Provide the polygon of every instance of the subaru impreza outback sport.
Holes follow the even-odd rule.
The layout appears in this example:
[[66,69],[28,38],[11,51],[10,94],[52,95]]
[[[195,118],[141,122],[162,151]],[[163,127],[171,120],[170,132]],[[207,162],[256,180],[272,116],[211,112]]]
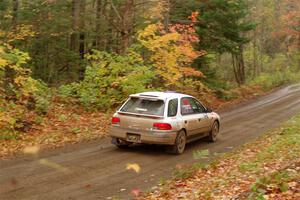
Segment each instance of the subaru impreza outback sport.
[[112,143],[120,148],[127,147],[132,144],[139,143],[168,145],[168,150],[176,154],[180,154],[183,153],[186,145],[186,143],[205,137],[212,142],[216,141],[220,126],[220,119],[219,115],[210,109],[205,107],[202,103],[192,96],[173,92],[143,92],[145,93],[132,94],[128,99],[113,116],[109,130],[109,134],[112,139]]

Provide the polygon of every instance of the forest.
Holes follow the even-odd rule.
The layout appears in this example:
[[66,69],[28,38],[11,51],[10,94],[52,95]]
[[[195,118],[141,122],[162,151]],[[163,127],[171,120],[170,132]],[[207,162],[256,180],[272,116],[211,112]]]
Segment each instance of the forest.
[[[74,118],[80,121],[82,112],[87,116],[97,115],[100,121],[106,117],[105,113],[119,106],[129,94],[144,91],[161,91],[170,90],[190,94],[199,98],[206,104],[216,108],[221,104],[238,99],[255,96],[285,84],[300,81],[300,1],[295,0],[126,0],[0,0],[0,102],[0,141],[8,142],[25,139],[22,133],[30,130],[41,131],[41,127],[60,126],[56,123],[66,123]],[[85,127],[73,127],[68,131],[78,136],[85,130],[89,133],[95,131]],[[57,109],[65,109],[61,114]],[[100,118],[96,113],[103,113]]]

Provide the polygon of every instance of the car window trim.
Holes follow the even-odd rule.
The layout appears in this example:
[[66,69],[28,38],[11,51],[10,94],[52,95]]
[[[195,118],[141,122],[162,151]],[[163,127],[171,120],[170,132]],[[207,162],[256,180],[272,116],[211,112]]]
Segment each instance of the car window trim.
[[[204,110],[204,111],[208,109],[197,99],[193,97],[192,97],[195,101],[199,103],[201,107],[202,106]],[[204,113],[206,112],[202,112],[200,113]]]
[[191,113],[183,114],[182,111],[182,99],[187,98],[188,99],[192,99],[192,97],[182,97],[180,100],[180,114],[183,116],[191,115],[200,114],[198,113],[193,113],[195,112]]
[[[179,103],[179,99],[177,98],[172,98],[174,99],[170,99],[168,102],[167,111],[166,115],[168,116],[166,117],[176,117],[178,115],[179,107],[181,105],[178,105]],[[173,100],[177,100],[177,110],[176,114],[173,116],[169,116],[169,109],[170,101],[172,101]]]
[[180,113],[182,116],[193,115],[200,114],[204,114],[205,112],[194,113],[186,114],[182,114],[182,99],[186,98],[195,100],[197,102],[201,105],[199,106],[202,106],[204,109],[205,111],[207,109],[201,102],[194,97],[183,97],[181,98],[179,104],[180,102]]

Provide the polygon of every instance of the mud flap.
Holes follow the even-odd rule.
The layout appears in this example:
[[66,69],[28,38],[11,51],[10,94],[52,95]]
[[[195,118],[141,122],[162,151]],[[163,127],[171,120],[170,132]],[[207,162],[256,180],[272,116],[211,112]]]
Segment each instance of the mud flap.
[[118,140],[117,138],[112,138],[111,143],[115,145],[119,145]]

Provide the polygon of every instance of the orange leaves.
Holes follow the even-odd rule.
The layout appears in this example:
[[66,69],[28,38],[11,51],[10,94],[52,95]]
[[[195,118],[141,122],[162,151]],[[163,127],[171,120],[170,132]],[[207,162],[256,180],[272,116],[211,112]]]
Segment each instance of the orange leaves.
[[[299,186],[300,169],[299,150],[299,140],[295,139],[299,134],[300,123],[300,116],[294,118],[284,126],[252,142],[247,144],[231,153],[216,158],[211,164],[205,165],[201,162],[198,168],[188,168],[178,167],[180,171],[179,175],[189,172],[190,176],[186,177],[183,176],[167,181],[165,186],[159,186],[149,193],[138,199],[237,199],[259,199],[263,194],[264,199],[299,199],[300,195]],[[194,156],[201,158],[205,157],[210,153],[205,150],[198,152],[193,152]]]
[[180,67],[180,72],[185,76],[189,77],[193,76],[194,77],[203,77],[203,73],[199,71],[194,69],[195,68],[187,67],[182,67],[181,69]]
[[191,16],[189,16],[189,19],[193,22],[191,23],[196,23],[197,21],[197,17],[199,16],[199,12],[195,11],[197,12],[192,12]]
[[182,36],[183,41],[188,41],[194,43],[198,42],[200,41],[199,37],[194,33],[196,33],[195,26],[196,21],[197,23],[197,18],[199,15],[199,13],[197,12],[193,12],[189,18],[191,21],[190,23],[186,24],[171,24],[169,27],[170,30],[173,31],[179,32]]
[[288,39],[293,42],[292,45],[293,45],[297,48],[299,48],[297,38],[299,41],[300,33],[300,1],[286,0],[284,3],[284,5],[287,9],[285,14],[284,14],[282,18],[284,22],[284,33],[288,35],[286,36],[291,39]]

